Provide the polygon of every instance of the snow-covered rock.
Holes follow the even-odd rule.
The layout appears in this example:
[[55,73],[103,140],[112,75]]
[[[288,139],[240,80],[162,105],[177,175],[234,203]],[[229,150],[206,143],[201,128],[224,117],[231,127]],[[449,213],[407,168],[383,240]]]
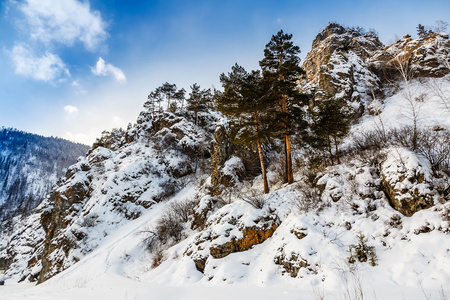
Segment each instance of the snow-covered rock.
[[376,74],[370,70],[366,61],[374,52],[383,47],[377,36],[371,32],[365,33],[360,30],[349,28],[345,28],[337,23],[329,23],[327,27],[317,35],[312,44],[312,48],[308,53],[302,66],[306,72],[305,91],[314,93],[317,100],[331,97],[344,100],[351,112],[359,116],[363,113],[366,105],[366,101],[372,97],[372,92],[378,92],[380,80]]
[[432,207],[434,203],[433,199],[436,194],[433,187],[433,177],[429,161],[423,158],[419,158],[415,153],[403,148],[390,148],[385,152],[386,160],[380,165],[381,172],[382,184],[390,202],[394,208],[406,216],[411,216],[419,210]]

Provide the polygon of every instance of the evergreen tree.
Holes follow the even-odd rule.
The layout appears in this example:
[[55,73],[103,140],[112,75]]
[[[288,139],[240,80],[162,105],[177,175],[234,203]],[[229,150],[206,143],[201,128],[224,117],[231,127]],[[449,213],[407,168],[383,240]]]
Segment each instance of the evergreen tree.
[[[314,121],[311,128],[314,135],[313,145],[317,148],[321,149],[325,149],[329,152],[332,163],[334,161],[333,157],[335,157],[338,164],[340,162],[340,158],[338,145],[343,138],[348,134],[350,127],[350,121],[347,113],[344,111],[342,106],[338,100],[330,99],[322,102],[317,108],[317,110],[313,117]],[[335,152],[334,156],[333,155],[333,147]]]
[[176,100],[184,102],[185,93],[184,89],[177,90],[176,84],[170,84],[167,82],[158,87],[148,95],[148,101],[144,105],[145,108],[152,112],[153,117],[155,115],[155,111],[162,112],[161,102],[165,99],[167,102],[167,111],[175,111],[178,107],[178,105],[172,103],[172,100]]
[[270,135],[270,129],[260,120],[270,115],[268,112],[270,102],[264,100],[266,90],[261,75],[259,71],[253,71],[249,73],[242,67],[236,64],[232,68],[232,72],[227,75],[221,73],[220,80],[224,89],[223,93],[216,92],[217,109],[230,118],[231,122],[231,130],[233,142],[243,144],[254,143],[258,150],[264,186],[264,193],[268,193],[269,189],[264,161],[264,157],[262,147],[262,140]]
[[157,111],[160,112],[162,111],[161,104],[163,97],[161,93],[160,88],[158,88],[148,94],[148,102],[147,100],[144,104],[144,108],[148,109],[152,114],[153,118],[155,116],[155,112]]
[[189,94],[189,98],[186,99],[187,104],[186,109],[194,112],[195,124],[197,124],[198,116],[198,112],[203,111],[205,111],[208,107],[209,103],[211,103],[212,99],[212,94],[210,89],[207,89],[201,90],[200,86],[196,83],[194,83],[194,84],[190,86],[191,90]]
[[171,100],[176,93],[177,92],[176,87],[177,89],[176,84],[170,84],[167,82],[165,82],[160,88],[161,93],[164,95],[167,101],[167,111],[169,111]]
[[179,90],[173,95],[173,98],[179,101],[181,101],[181,108],[184,108],[185,94],[186,92],[184,88],[183,88]]
[[418,23],[417,29],[417,33],[420,38],[425,38],[430,37],[433,33],[434,32],[430,29],[427,30],[423,25],[419,24]]
[[266,46],[264,52],[264,59],[260,61],[264,79],[268,85],[269,97],[279,108],[278,119],[281,123],[282,127],[282,135],[284,139],[285,165],[285,182],[292,183],[294,179],[293,178],[290,138],[296,123],[301,117],[298,104],[307,97],[296,90],[297,82],[301,75],[305,73],[300,66],[300,59],[298,56],[300,50],[298,46],[294,46],[291,40],[293,34],[286,34],[281,30],[275,35],[273,35],[270,41]]
[[425,28],[423,25],[419,24],[418,24],[417,28],[417,32],[418,36],[422,38],[425,37],[426,33]]

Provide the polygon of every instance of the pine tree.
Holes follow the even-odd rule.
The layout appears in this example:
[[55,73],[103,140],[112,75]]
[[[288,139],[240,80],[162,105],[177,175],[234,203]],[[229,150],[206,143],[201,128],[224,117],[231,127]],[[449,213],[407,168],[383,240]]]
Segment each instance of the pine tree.
[[298,104],[307,97],[301,94],[296,90],[297,82],[301,75],[304,74],[304,70],[300,67],[300,59],[298,56],[300,50],[298,46],[294,46],[291,40],[293,34],[285,34],[281,29],[277,34],[272,36],[264,51],[264,59],[260,61],[264,79],[269,86],[270,95],[269,99],[273,100],[274,104],[279,106],[278,118],[282,125],[282,135],[284,139],[285,165],[285,182],[290,183],[294,182],[293,176],[290,137],[293,133],[295,122],[300,118]]
[[[340,164],[340,158],[338,145],[342,139],[348,134],[350,127],[350,121],[347,113],[344,111],[342,106],[338,100],[333,99],[329,99],[324,101],[318,106],[316,114],[313,116],[314,122],[311,128],[315,136],[313,144],[316,148],[325,149],[329,152],[332,163],[334,155],[338,164]],[[333,156],[333,149],[334,148],[335,153]]]
[[236,64],[232,68],[232,72],[227,75],[221,73],[220,80],[224,89],[223,93],[217,92],[216,95],[217,109],[230,118],[231,124],[231,133],[233,142],[246,145],[249,143],[254,143],[258,150],[264,186],[264,193],[268,193],[269,189],[264,160],[264,156],[262,148],[262,140],[270,135],[270,129],[260,120],[270,115],[268,112],[270,102],[265,101],[266,88],[263,87],[264,82],[259,71],[253,71],[249,73],[242,67]]
[[173,95],[173,98],[179,101],[181,101],[181,108],[184,108],[185,94],[186,92],[184,88],[183,88],[179,90]]
[[165,82],[160,88],[161,93],[164,95],[167,101],[167,111],[169,111],[171,100],[176,93],[177,92],[176,87],[177,89],[176,84],[170,84],[167,82]]
[[422,38],[426,36],[426,34],[425,27],[423,25],[419,24],[418,23],[417,29],[417,33],[420,38]]
[[161,103],[163,99],[163,97],[161,93],[160,88],[156,88],[154,91],[150,92],[150,94],[148,96],[148,102],[147,100],[144,104],[144,108],[148,109],[152,114],[153,118],[155,115],[155,113],[156,111],[161,112]]
[[148,95],[148,101],[144,105],[145,108],[149,110],[154,117],[156,111],[162,112],[161,102],[165,99],[167,102],[167,111],[171,111],[173,112],[178,108],[178,104],[171,101],[176,100],[181,101],[183,106],[185,95],[185,90],[183,89],[177,90],[176,84],[170,84],[166,82],[158,87]]
[[417,33],[420,39],[421,38],[425,38],[429,37],[433,35],[433,31],[430,29],[427,30],[423,25],[419,24],[418,23],[417,29]]
[[208,108],[208,104],[213,101],[212,100],[212,94],[210,89],[207,89],[201,90],[200,86],[196,83],[194,83],[194,84],[190,86],[191,90],[189,94],[189,98],[186,99],[187,104],[186,107],[187,110],[194,112],[195,124],[197,124],[198,118],[198,112],[204,111]]

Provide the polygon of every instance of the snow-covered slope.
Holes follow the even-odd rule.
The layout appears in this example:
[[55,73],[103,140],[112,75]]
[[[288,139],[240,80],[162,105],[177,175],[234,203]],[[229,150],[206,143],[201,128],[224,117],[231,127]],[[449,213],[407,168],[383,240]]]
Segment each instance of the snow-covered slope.
[[[156,116],[144,111],[134,126],[118,135],[105,136],[100,145],[70,168],[65,177],[35,212],[23,221],[24,228],[15,231],[2,257],[11,259],[5,293],[9,299],[73,299],[84,298],[115,299],[227,299],[231,297],[267,299],[279,298],[288,299],[444,299],[450,294],[450,231],[449,146],[450,114],[449,106],[450,82],[449,75],[439,78],[416,78],[384,86],[382,77],[375,78],[381,92],[375,96],[368,92],[373,82],[360,78],[356,84],[365,90],[363,116],[356,120],[341,146],[343,163],[308,170],[307,152],[300,148],[293,151],[297,162],[294,184],[286,185],[280,182],[275,160],[269,161],[268,172],[272,193],[261,196],[262,185],[260,177],[245,176],[245,165],[237,149],[231,151],[224,127],[220,115],[212,110],[200,114],[198,124],[194,123],[191,113],[181,110]],[[367,60],[376,50],[345,52],[346,63],[358,62],[375,77],[379,75],[369,70]],[[228,185],[215,186],[210,176],[209,163],[217,163],[217,155],[221,157],[222,168],[215,176],[225,173],[232,178]],[[353,45],[376,45],[376,38],[370,35],[368,43],[360,32],[342,32],[338,27],[338,35],[349,36],[356,40]],[[20,279],[39,280],[42,284],[29,289],[11,283]],[[331,70],[339,70],[338,62]],[[413,141],[414,132],[419,143]]]

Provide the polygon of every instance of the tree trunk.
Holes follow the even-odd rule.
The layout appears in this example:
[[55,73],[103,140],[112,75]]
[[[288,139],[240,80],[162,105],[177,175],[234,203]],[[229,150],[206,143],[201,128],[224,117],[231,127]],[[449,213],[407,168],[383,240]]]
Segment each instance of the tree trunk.
[[264,192],[265,194],[269,193],[269,187],[265,168],[264,159],[261,143],[259,133],[259,125],[258,116],[257,112],[254,112],[255,128],[256,132],[256,136],[258,151],[261,167],[263,181],[264,187]]
[[[294,182],[293,176],[292,163],[291,152],[289,132],[289,127],[287,117],[287,105],[286,100],[287,96],[286,95],[282,95],[281,102],[281,112],[285,114],[283,118],[284,127],[285,133],[285,171],[284,180],[289,184]],[[283,63],[283,61],[284,53],[282,52],[279,58],[279,66],[281,67]],[[280,72],[280,81],[283,81],[284,79],[283,73]]]
[[337,163],[340,164],[341,162],[340,163],[340,158],[338,146],[338,142],[336,138],[337,137],[334,137],[335,151],[336,155],[335,153],[337,159]]
[[334,163],[334,158],[332,150],[331,140],[330,137],[327,137],[327,147],[330,155],[331,165],[335,164]]
[[[285,181],[289,184],[294,182],[292,166],[291,148],[290,143],[289,128],[286,114],[283,118],[283,122],[285,133],[284,132],[285,138],[285,177]],[[282,113],[287,114],[287,113],[286,95],[282,95],[282,103],[281,107]]]
[[287,164],[287,170],[288,174],[287,175],[287,179],[289,184],[294,182],[292,164],[291,150],[290,143],[290,136],[288,135],[285,136],[286,153],[287,159],[286,158]]

